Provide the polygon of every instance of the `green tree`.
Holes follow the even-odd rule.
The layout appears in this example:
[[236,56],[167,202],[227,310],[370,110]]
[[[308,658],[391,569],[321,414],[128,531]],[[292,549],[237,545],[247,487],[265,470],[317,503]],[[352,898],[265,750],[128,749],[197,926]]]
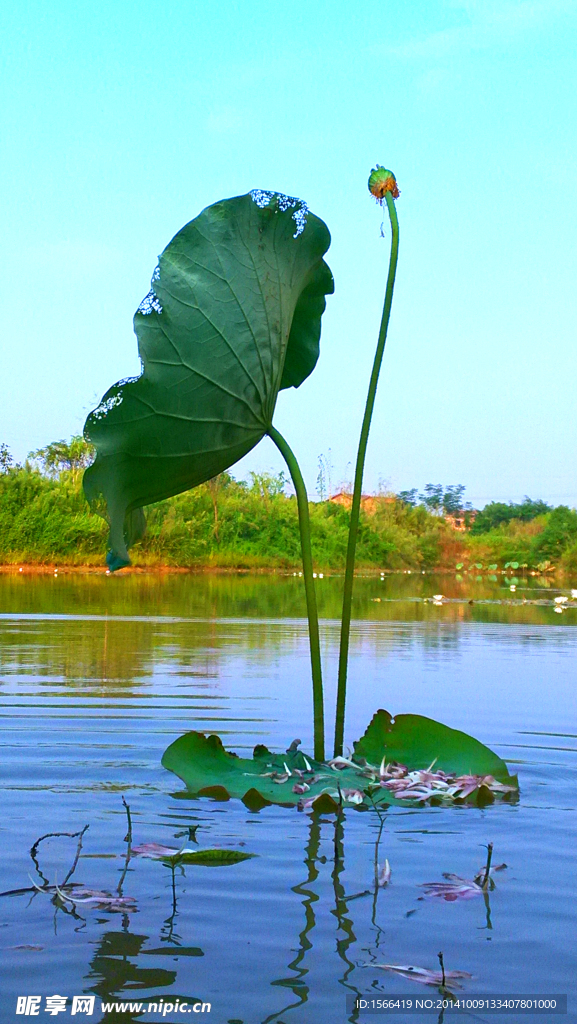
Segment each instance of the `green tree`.
[[557,506],[548,516],[544,530],[539,534],[532,552],[535,562],[546,559],[553,561],[558,561],[566,550],[577,541],[577,511],[571,509],[566,506]]
[[6,444],[4,443],[0,443],[0,473],[8,473],[15,465],[14,460]]
[[440,514],[443,504],[443,485],[434,485],[429,483],[425,486],[424,493],[418,496],[420,501],[431,513]]
[[486,505],[477,515],[471,530],[472,535],[479,535],[490,531],[503,524],[516,520],[523,522],[528,522],[551,511],[551,506],[542,500],[533,500],[526,496],[522,503],[514,503],[492,502]]
[[64,471],[70,471],[74,474],[87,468],[93,460],[96,448],[81,435],[73,435],[69,441],[61,440],[53,442],[42,448],[29,453],[29,458],[39,464],[45,474],[51,477],[56,477]]
[[398,500],[405,505],[410,507],[414,507],[417,505],[418,495],[417,488],[412,488],[412,489],[399,492],[397,496]]
[[464,503],[465,485],[446,485],[442,502],[444,511],[446,515],[456,515],[472,508],[470,503]]
[[264,499],[265,505],[269,502],[271,498],[284,494],[286,485],[288,481],[283,471],[276,475],[266,472],[258,473],[254,472],[250,472],[251,486],[251,490],[259,494]]

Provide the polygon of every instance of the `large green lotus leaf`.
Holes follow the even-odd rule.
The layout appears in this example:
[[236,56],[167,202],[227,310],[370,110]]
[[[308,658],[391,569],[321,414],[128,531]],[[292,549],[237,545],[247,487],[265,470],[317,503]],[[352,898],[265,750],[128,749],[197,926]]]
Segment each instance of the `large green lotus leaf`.
[[[363,739],[356,744],[354,758],[360,764],[339,769],[307,757],[301,751],[273,754],[266,747],[257,746],[250,760],[225,751],[219,736],[190,731],[172,743],[163,754],[162,765],[177,775],[194,795],[211,797],[216,800],[241,799],[252,809],[257,810],[270,803],[293,806],[304,800],[318,799],[315,808],[333,812],[340,801],[361,808],[379,805],[415,806],[414,801],[399,799],[388,789],[373,785],[367,776],[365,764],[379,765],[382,759],[400,761],[411,770],[427,768],[436,757],[442,762],[443,770],[454,775],[491,775],[500,782],[516,787],[516,779],[510,776],[503,761],[473,738],[420,716],[398,716],[394,725],[388,712],[378,711]],[[295,792],[293,787],[307,780],[310,784],[305,793]],[[273,773],[282,779],[289,770],[292,775],[285,781],[274,781]],[[413,735],[409,739],[405,719],[413,728]],[[443,748],[438,738],[447,740],[447,749]],[[484,790],[481,799],[494,798]],[[396,722],[401,722],[397,735]],[[433,743],[436,753],[431,753]]]
[[327,226],[301,203],[273,193],[259,192],[223,201],[207,208],[177,234],[161,255],[150,292],[135,315],[134,322],[143,369],[140,377],[113,385],[87,420],[84,433],[97,448],[96,460],[83,476],[87,498],[96,508],[103,495],[111,528],[109,564],[113,569],[129,563],[127,547],[143,534],[142,507],[200,484],[232,466],[259,442],[270,427],[279,389],[299,385],[312,371],[318,358],[321,321],[326,295],[334,290],[331,272],[322,258],[331,241]]
[[385,710],[379,710],[375,714],[362,738],[354,744],[354,759],[363,758],[373,764],[379,764],[384,756],[388,762],[395,761],[405,765],[412,769],[425,769],[435,761],[435,769],[460,775],[491,775],[500,782],[516,784],[516,777],[510,776],[505,762],[492,751],[477,740],[465,733],[451,728],[426,717],[412,714],[399,715],[394,718]]

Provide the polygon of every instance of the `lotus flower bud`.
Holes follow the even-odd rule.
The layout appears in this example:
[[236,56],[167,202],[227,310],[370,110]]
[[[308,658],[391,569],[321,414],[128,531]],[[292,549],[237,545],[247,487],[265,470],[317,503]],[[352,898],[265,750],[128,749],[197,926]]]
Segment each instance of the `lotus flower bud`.
[[381,205],[386,193],[390,192],[395,200],[400,194],[394,174],[389,170],[378,164],[371,172],[368,182],[368,188],[371,193]]

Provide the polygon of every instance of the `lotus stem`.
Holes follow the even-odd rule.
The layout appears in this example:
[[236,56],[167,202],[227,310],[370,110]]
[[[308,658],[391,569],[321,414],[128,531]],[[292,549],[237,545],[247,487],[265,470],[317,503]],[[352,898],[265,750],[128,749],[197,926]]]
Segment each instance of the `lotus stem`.
[[367,446],[379,375],[384,351],[391,309],[398,255],[399,235],[399,227],[393,195],[392,191],[387,191],[382,198],[386,201],[392,230],[392,237],[388,276],[382,317],[367,397],[358,450],[355,473],[346,562],[340,644],[334,747],[334,756],[341,755],[343,750],[347,673],[350,638],[351,610],[354,576],[354,569],[361,502],[363,476]]
[[437,954],[441,968],[442,976],[442,987],[444,988],[446,985],[446,979],[444,963],[444,959],[443,952],[441,951]]
[[314,758],[323,762],[325,757],[324,740],[324,705],[318,615],[314,584],[308,497],[301,471],[295,456],[287,442],[275,427],[270,424],[268,434],[284,457],[291,475],[297,497],[302,560],[309,633],[313,696],[314,730]]
[[490,885],[490,874],[491,864],[493,849],[493,843],[489,843],[487,847],[487,859],[484,871],[484,876],[481,884],[481,888],[486,892]]
[[75,857],[72,865],[65,877],[62,883],[62,888],[66,885],[71,877],[74,873],[78,864],[82,847],[83,836],[90,826],[87,823],[78,834],[78,842]]

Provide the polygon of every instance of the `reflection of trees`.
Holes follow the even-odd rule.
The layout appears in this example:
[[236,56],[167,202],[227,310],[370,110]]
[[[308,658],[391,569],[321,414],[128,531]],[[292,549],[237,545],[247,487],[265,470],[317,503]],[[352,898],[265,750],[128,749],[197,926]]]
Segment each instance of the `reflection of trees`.
[[[209,679],[218,676],[223,656],[230,650],[231,623],[220,623],[217,619],[261,619],[257,622],[246,621],[234,634],[234,651],[250,650],[252,659],[268,665],[280,652],[289,653],[303,643],[304,625],[279,624],[270,619],[302,619],[305,611],[301,579],[290,577],[164,575],[156,574],[113,577],[102,575],[39,576],[27,575],[0,575],[0,606],[17,614],[93,616],[97,618],[50,620],[48,641],[45,622],[24,620],[3,623],[0,633],[0,656],[4,670],[62,677],[66,681],[100,684],[121,683],[150,675],[157,664],[166,661],[190,675]],[[467,621],[491,624],[513,621],[536,625],[559,620],[551,608],[529,605],[446,604],[440,609],[414,599],[415,591],[431,586],[430,577],[390,577],[383,583],[375,579],[358,579],[354,615],[373,623],[353,625],[355,654],[395,652],[401,647],[425,648],[428,658],[453,653],[461,641],[460,631],[446,628]],[[340,614],[341,580],[324,579],[317,588],[321,618],[337,619]],[[332,645],[334,626],[324,626],[325,637]],[[374,629],[374,621],[389,622],[389,628]],[[374,603],[375,594],[392,599]],[[450,591],[446,577],[439,589]],[[491,596],[503,596],[500,589]]]
[[41,677],[56,677],[65,684],[86,689],[87,685],[100,691],[103,685],[109,688],[130,686],[136,681],[141,683],[152,674],[155,665],[164,660],[180,663],[187,673],[200,679],[213,680],[218,674],[218,644],[207,648],[206,625],[200,630],[197,624],[189,624],[187,629],[170,630],[146,621],[115,621],[104,618],[99,620],[32,622],[20,621],[0,630],[0,657],[4,673],[31,674]]
[[[113,576],[102,572],[65,574],[65,569],[59,576],[11,573],[0,576],[0,602],[2,609],[29,614],[125,615],[233,618],[305,618],[303,579],[292,575],[161,573],[155,571]],[[355,618],[400,621],[458,621],[464,618],[483,621],[485,615],[497,617],[488,621],[552,622],[551,608],[519,604],[524,596],[529,600],[546,598],[545,587],[552,585],[550,580],[525,579],[513,597],[501,578],[492,584],[485,578],[481,583],[469,578],[458,581],[451,576],[419,575],[389,575],[382,580],[375,575],[357,577],[355,585]],[[342,577],[334,576],[318,580],[317,589],[320,617],[339,620],[342,600]],[[437,591],[464,604],[445,604],[441,610],[422,601]],[[503,605],[482,605],[483,600],[501,600]]]

